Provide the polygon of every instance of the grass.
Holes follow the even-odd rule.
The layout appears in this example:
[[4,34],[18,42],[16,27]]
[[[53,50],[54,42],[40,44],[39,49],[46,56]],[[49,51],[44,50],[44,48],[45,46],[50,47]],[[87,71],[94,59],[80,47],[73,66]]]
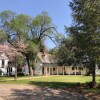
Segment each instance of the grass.
[[[80,85],[84,85],[86,82],[90,82],[92,78],[91,76],[66,76],[61,75],[57,76],[35,76],[31,77],[27,76],[22,77],[18,77],[18,80],[16,81],[15,82],[14,77],[0,77],[0,83],[13,84],[29,84],[39,86],[44,86],[42,87],[46,86],[52,88],[57,88],[66,89],[70,89],[70,88],[75,90],[76,89],[80,87],[82,86]],[[84,91],[87,92],[100,93],[100,87],[99,89],[97,88],[94,89],[84,88]],[[96,77],[96,80],[99,85],[100,83],[100,76]]]
[[[14,83],[12,82],[19,84],[30,84],[30,82],[34,82],[32,83],[37,82],[57,82],[72,83],[79,83],[77,82],[82,83],[90,82],[92,78],[91,76],[66,76],[60,75],[58,76],[37,76],[29,77],[31,76],[18,77],[17,81],[14,81],[14,77],[0,77],[0,84],[1,82],[6,83]],[[100,83],[100,76],[96,77],[97,84],[98,83]]]

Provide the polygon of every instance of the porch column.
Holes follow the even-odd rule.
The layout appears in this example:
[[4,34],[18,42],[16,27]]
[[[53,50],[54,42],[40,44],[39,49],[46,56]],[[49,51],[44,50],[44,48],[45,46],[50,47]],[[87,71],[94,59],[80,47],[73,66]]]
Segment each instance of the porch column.
[[47,74],[47,66],[46,68],[46,76]]
[[9,75],[9,68],[8,66],[7,71],[8,77]]
[[80,72],[81,72],[81,76],[82,74],[82,68]]
[[81,76],[82,74],[82,67],[81,69]]
[[63,76],[64,74],[64,65],[63,67]]
[[50,66],[49,68],[49,76],[50,74]]
[[75,76],[76,74],[76,66],[75,68]]
[[53,74],[53,66],[52,68],[52,76]]
[[57,67],[57,76],[58,74],[58,65]]
[[68,73],[70,76],[70,68],[68,68]]
[[84,73],[84,70],[82,66],[81,71],[81,75],[85,74]]
[[11,73],[11,67],[9,67],[9,76]]

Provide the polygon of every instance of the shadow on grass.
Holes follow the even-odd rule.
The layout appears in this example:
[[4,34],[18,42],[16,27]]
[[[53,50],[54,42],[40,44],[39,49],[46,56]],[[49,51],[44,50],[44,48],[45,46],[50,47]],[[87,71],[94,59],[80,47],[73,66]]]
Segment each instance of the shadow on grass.
[[[89,88],[85,83],[79,84],[81,83],[73,83],[67,82],[69,83],[65,82],[42,82],[38,81],[36,82],[32,81],[31,80],[29,84],[43,87],[47,87],[57,89],[62,89],[67,90],[71,92],[71,91],[79,93],[93,93],[100,94],[100,87],[94,88]],[[99,85],[99,84],[98,83],[98,85]]]
[[32,85],[35,85],[45,87],[45,86],[51,88],[74,88],[80,86],[80,83],[73,83],[59,82],[45,82],[35,81],[37,82],[33,81],[30,81],[31,86]]

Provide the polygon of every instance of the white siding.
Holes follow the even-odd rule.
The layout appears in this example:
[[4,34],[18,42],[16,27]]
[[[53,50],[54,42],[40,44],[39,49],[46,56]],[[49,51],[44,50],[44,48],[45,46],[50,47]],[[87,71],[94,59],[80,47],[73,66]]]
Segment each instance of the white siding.
[[36,64],[35,70],[35,74],[38,75],[42,75],[42,62],[41,64],[40,62]]
[[15,67],[12,67],[12,73],[11,71],[12,75],[15,75]]
[[5,60],[5,62],[4,66],[7,67],[8,67],[8,60]]

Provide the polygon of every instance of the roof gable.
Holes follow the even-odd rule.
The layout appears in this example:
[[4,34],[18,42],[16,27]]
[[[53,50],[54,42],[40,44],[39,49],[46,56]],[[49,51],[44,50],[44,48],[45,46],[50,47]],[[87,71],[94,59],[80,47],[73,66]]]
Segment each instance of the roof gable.
[[51,54],[39,52],[37,55],[39,59],[42,63],[48,63],[48,64],[52,63],[56,63],[56,62]]
[[0,59],[4,59],[8,60],[8,58],[5,53],[1,53],[3,54],[0,54]]

